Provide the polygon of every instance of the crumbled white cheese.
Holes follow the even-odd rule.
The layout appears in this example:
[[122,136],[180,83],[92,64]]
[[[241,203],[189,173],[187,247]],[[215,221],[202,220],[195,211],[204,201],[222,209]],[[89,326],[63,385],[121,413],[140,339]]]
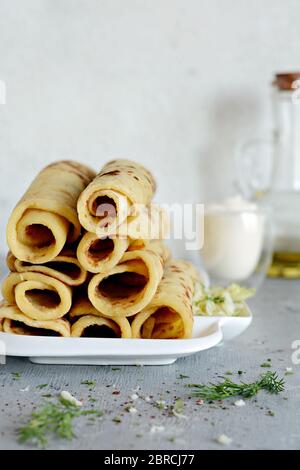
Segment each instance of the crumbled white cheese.
[[84,406],[82,402],[78,400],[67,391],[62,391],[60,395],[62,399],[78,407]]
[[187,416],[177,412],[173,409],[173,415],[177,417],[178,418],[188,420],[188,417]]
[[147,402],[151,402],[151,398],[148,396],[147,396],[143,399]]
[[137,409],[134,407],[130,407],[126,410],[130,413],[133,414],[137,413]]
[[130,397],[131,400],[134,401],[138,399],[139,397],[137,393],[133,393]]
[[151,427],[150,434],[154,434],[157,433],[162,432],[166,429],[165,428],[164,426],[159,426],[155,425]]
[[286,372],[287,372],[289,373],[293,371],[293,368],[291,367],[286,367]]
[[224,434],[221,435],[216,439],[219,444],[227,446],[231,444],[232,442],[232,438],[231,438]]
[[26,388],[22,389],[20,389],[20,392],[28,392],[30,389],[29,384]]
[[246,405],[245,401],[241,399],[236,401],[235,400],[234,405],[238,407],[242,407]]
[[135,393],[141,390],[141,388],[138,384],[133,390],[134,394]]

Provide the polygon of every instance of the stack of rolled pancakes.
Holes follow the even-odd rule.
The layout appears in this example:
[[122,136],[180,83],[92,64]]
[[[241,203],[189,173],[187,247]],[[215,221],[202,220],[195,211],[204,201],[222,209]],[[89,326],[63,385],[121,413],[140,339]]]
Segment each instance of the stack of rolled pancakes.
[[2,284],[3,300],[0,305],[0,332],[22,335],[77,337],[102,337],[164,339],[187,338],[191,337],[193,325],[192,300],[198,276],[193,266],[186,262],[172,259],[169,250],[162,241],[168,232],[168,221],[163,210],[152,203],[156,187],[153,175],[141,165],[131,161],[121,159],[112,161],[105,165],[98,175],[85,165],[72,161],[59,161],[48,166],[39,173],[13,211],[7,226],[7,240],[10,250],[7,256],[7,263],[10,273]]

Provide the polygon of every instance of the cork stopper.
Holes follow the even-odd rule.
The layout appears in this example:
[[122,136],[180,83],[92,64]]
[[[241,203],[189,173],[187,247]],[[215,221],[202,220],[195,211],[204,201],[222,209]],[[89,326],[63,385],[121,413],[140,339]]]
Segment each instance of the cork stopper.
[[299,72],[295,72],[281,73],[276,74],[273,83],[274,87],[275,86],[280,90],[288,91],[292,90],[296,90],[294,89],[297,88],[296,83],[296,81],[300,80],[300,70]]

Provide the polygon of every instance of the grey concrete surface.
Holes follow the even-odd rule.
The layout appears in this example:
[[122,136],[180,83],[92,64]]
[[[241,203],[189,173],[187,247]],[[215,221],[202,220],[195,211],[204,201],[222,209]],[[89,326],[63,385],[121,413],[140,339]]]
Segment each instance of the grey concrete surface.
[[[185,359],[178,360],[174,365],[159,367],[113,367],[49,366],[33,365],[26,359],[8,358],[6,365],[0,366],[0,449],[31,448],[27,445],[20,445],[17,440],[17,429],[26,422],[34,407],[54,398],[63,390],[67,390],[83,401],[86,407],[93,406],[104,411],[104,417],[90,424],[86,418],[78,418],[75,423],[76,438],[72,441],[57,440],[50,438],[47,448],[52,449],[218,449],[226,448],[243,449],[300,449],[300,365],[292,364],[292,352],[297,359],[297,351],[292,350],[292,343],[300,337],[300,296],[299,281],[268,280],[251,303],[254,314],[253,324],[244,335],[232,342]],[[243,408],[236,407],[232,399],[216,404],[197,404],[186,384],[212,381],[227,371],[233,371],[233,379],[239,380],[237,370],[246,371],[242,379],[251,381],[267,370],[259,366],[271,358],[272,367],[286,380],[286,391],[275,397],[262,392],[254,399],[248,400]],[[184,418],[171,417],[167,411],[158,409],[154,402],[158,400],[165,400],[167,405],[172,405],[177,396],[184,400]],[[221,446],[216,440],[222,433],[232,438],[232,444],[227,447]],[[138,412],[130,414],[126,409],[136,388],[140,398],[131,403]],[[96,384],[92,391],[80,382],[85,380],[95,380]],[[293,375],[285,375],[286,367],[293,367]],[[52,394],[53,398],[42,398],[43,394]],[[121,418],[121,424],[112,420],[117,416]],[[20,377],[17,381],[12,373],[19,373]],[[42,384],[48,385],[41,390],[36,387]],[[180,373],[190,377],[179,379]],[[149,402],[144,397],[151,397]]]

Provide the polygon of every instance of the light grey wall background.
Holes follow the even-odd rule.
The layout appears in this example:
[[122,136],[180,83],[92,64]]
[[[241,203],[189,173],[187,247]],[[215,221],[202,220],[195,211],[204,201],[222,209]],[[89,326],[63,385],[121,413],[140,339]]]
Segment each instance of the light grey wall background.
[[236,143],[245,137],[257,135],[270,127],[269,86],[274,70],[300,69],[300,0],[26,0],[0,0],[0,78],[7,84],[7,105],[0,105],[0,197],[1,211],[0,228],[2,248],[4,239],[3,232],[10,210],[38,170],[52,160],[69,157],[85,161],[98,168],[108,159],[118,156],[130,157],[146,164],[155,172],[159,183],[158,200],[165,202],[185,202],[216,198],[231,192],[234,178],[233,159]]

